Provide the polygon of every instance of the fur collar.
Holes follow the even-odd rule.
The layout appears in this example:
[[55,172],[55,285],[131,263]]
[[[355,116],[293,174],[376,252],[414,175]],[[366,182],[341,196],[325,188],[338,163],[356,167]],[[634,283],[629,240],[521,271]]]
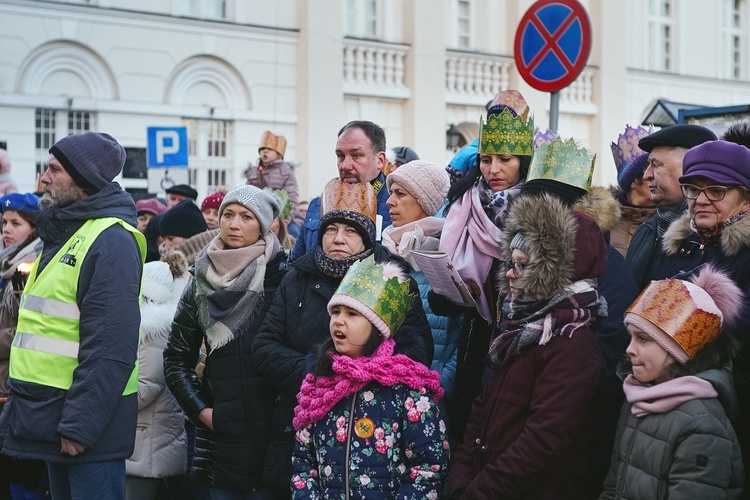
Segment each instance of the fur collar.
[[[750,215],[743,218],[730,226],[725,228],[720,238],[721,244],[721,251],[725,256],[732,257],[736,255],[741,251],[750,247]],[[690,225],[690,213],[686,213],[670,225],[664,235],[662,244],[664,252],[668,255],[676,255],[680,248],[694,233]]]
[[[505,259],[511,259],[510,243],[517,232],[524,232],[526,244],[529,249],[529,256],[534,265],[527,268],[522,277],[517,280],[518,286],[528,294],[548,297],[571,283],[574,272],[574,257],[576,222],[571,213],[557,197],[547,194],[538,197],[522,196],[516,199],[506,220],[503,238],[503,254]],[[503,265],[499,275],[500,286],[504,296],[508,289],[508,282]]]
[[594,220],[594,221],[604,233],[612,230],[618,223],[621,217],[621,212],[620,205],[609,189],[602,187],[592,187],[590,191],[580,198],[570,209],[582,213]]

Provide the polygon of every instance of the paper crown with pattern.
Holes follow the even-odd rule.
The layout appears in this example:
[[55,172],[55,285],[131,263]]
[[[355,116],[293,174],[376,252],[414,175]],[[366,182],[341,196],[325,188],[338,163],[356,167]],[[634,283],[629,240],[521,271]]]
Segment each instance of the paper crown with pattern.
[[338,179],[333,179],[326,184],[321,197],[321,215],[334,211],[345,211],[354,212],[362,214],[374,223],[376,221],[377,209],[377,197],[373,187],[370,183],[346,183]]
[[364,316],[382,333],[385,338],[390,338],[403,321],[416,298],[415,294],[410,293],[410,285],[409,276],[405,274],[398,264],[391,262],[380,264],[375,263],[374,255],[353,264],[342,280],[328,304],[329,315],[335,305],[344,305],[357,310]]
[[578,148],[572,138],[567,141],[557,137],[548,144],[541,144],[534,154],[526,181],[538,179],[545,179],[552,180],[589,191],[591,187],[596,156],[590,157],[585,147]]
[[[486,122],[480,121],[480,136],[478,150],[479,154],[492,154],[522,156],[531,156],[534,151],[533,147],[534,125],[533,119],[527,119],[529,109],[524,97],[516,90],[506,90],[498,93],[492,103],[490,110],[496,111],[488,113]],[[501,111],[497,112],[496,106],[502,106]]]
[[[652,281],[625,312],[626,315],[631,314],[641,317],[660,329],[675,341],[691,360],[703,346],[719,335],[723,321],[722,314],[706,291],[690,282],[674,279],[668,279],[657,281]],[[655,340],[671,354],[676,354],[679,360],[679,353],[672,353],[668,347],[663,345],[658,336],[653,336]],[[625,322],[639,324],[628,317]]]
[[626,124],[626,129],[618,138],[617,143],[611,142],[611,148],[616,168],[618,172],[621,170],[622,165],[645,152],[638,147],[638,142],[644,137],[653,134],[653,125],[648,128],[640,126],[634,128]]
[[267,129],[263,134],[260,141],[259,150],[265,148],[271,149],[277,152],[282,158],[284,157],[287,144],[285,137],[281,135],[276,135]]

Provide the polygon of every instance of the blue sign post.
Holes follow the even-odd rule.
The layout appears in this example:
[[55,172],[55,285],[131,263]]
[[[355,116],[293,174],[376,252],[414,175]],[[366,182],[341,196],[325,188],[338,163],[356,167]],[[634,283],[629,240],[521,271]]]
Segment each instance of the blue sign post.
[[531,6],[521,19],[516,33],[514,47],[514,58],[519,72],[525,81],[535,89],[551,93],[550,114],[550,129],[556,132],[559,104],[559,91],[575,80],[585,66],[591,49],[591,26],[586,10],[577,0],[539,0]]

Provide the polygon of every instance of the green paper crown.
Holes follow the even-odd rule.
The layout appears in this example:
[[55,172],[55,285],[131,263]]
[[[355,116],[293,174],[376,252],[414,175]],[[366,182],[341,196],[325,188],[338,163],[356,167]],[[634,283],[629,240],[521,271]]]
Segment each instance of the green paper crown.
[[[417,296],[410,293],[410,283],[407,275],[405,281],[400,281],[398,276],[393,276],[389,278],[384,274],[385,266],[375,263],[373,255],[363,260],[355,262],[350,268],[339,285],[334,295],[345,295],[354,299],[373,311],[388,327],[392,335],[403,321]],[[388,266],[399,266],[394,263],[389,263]]]
[[480,117],[480,135],[478,153],[483,154],[509,155],[520,156],[533,156],[533,148],[534,126],[533,118],[526,120],[520,116],[514,116],[510,109],[506,107],[498,114],[490,114],[484,124]]
[[572,138],[564,142],[558,137],[548,144],[543,144],[537,149],[531,162],[526,182],[537,179],[544,179],[553,180],[589,191],[591,187],[596,155],[591,158],[585,148],[578,148]]

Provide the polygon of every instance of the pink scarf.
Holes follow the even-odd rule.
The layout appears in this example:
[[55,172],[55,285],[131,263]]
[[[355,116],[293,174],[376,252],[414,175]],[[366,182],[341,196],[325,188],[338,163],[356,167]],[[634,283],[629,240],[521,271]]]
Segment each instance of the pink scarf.
[[493,320],[491,309],[495,304],[489,304],[489,300],[483,289],[494,259],[503,259],[501,248],[502,232],[490,219],[486,214],[480,200],[478,187],[474,186],[450,207],[443,229],[440,244],[440,251],[444,252],[449,256],[460,276],[467,282],[475,282],[483,295],[477,299],[477,309],[481,316],[490,324]]
[[632,413],[637,417],[643,417],[652,413],[665,413],[685,402],[697,399],[717,398],[718,393],[710,382],[695,376],[684,376],[654,385],[642,384],[631,374],[626,377],[623,387],[627,401],[632,404]]
[[402,383],[413,389],[427,388],[434,396],[436,402],[441,398],[444,392],[440,385],[440,377],[438,373],[402,354],[392,355],[395,344],[394,339],[388,339],[381,344],[373,355],[369,357],[351,358],[345,355],[333,354],[332,359],[333,376],[317,377],[309,373],[303,382],[297,398],[299,404],[295,408],[294,426],[297,431],[321,419],[342,399],[360,390],[373,380],[387,387]]

